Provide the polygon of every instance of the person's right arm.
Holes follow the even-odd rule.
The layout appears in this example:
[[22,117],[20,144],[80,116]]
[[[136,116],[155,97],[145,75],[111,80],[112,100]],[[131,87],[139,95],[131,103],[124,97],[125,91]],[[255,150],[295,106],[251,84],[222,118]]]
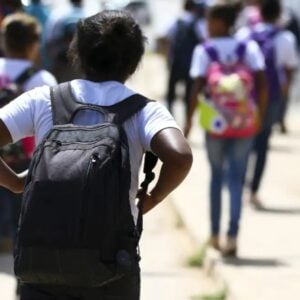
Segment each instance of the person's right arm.
[[198,99],[199,95],[203,92],[206,84],[206,80],[205,76],[210,62],[205,49],[202,45],[198,45],[194,50],[191,64],[190,73],[190,77],[194,80],[191,93],[190,104],[188,114],[185,125],[184,129],[184,133],[185,137],[188,137],[192,126],[192,119],[198,103]]
[[192,127],[192,122],[193,116],[195,112],[196,108],[198,104],[198,99],[199,95],[203,92],[205,86],[206,80],[204,77],[199,77],[195,79],[194,80],[192,88],[190,103],[188,114],[186,122],[184,129],[184,133],[185,137],[188,137],[191,129]]
[[[0,156],[0,185],[10,190],[15,193],[20,193],[23,191],[27,174],[27,171],[24,172],[20,174],[16,174],[3,160]],[[6,126],[0,118],[0,147],[4,146],[10,143],[12,143],[12,139],[10,133],[7,128]]]
[[[0,147],[4,146],[10,143],[15,142],[27,136],[32,136],[34,132],[34,124],[33,117],[35,109],[32,106],[32,92],[28,92],[23,94],[14,100],[4,107],[0,109]],[[13,192],[17,193],[21,193],[23,190],[26,177],[27,173],[26,171],[20,174],[16,174],[0,157],[0,185],[5,187]]]

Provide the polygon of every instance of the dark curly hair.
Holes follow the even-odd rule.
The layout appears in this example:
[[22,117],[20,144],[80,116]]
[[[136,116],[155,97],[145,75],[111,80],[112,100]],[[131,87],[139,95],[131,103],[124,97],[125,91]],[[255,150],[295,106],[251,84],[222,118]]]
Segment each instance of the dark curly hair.
[[78,23],[76,32],[70,46],[68,55],[72,62],[79,67],[87,79],[99,81],[111,80],[124,81],[135,71],[145,51],[145,39],[140,28],[128,12],[112,10],[106,10],[83,20]]
[[277,0],[261,0],[260,6],[263,19],[268,22],[273,22],[279,19],[282,10],[281,1]]
[[225,3],[216,4],[214,5],[209,8],[207,14],[208,18],[216,19],[221,20],[223,21],[224,25],[230,28],[234,26],[239,13],[241,9],[241,2],[239,1],[234,1],[230,3]]

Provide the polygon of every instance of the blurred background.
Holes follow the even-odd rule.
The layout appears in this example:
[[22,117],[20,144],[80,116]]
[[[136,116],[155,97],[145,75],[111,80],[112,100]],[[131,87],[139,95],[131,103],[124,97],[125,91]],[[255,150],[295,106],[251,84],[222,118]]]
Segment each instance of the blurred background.
[[[145,232],[142,241],[142,300],[202,300],[255,300],[271,300],[300,299],[300,181],[299,177],[300,155],[300,73],[296,69],[289,97],[289,104],[286,116],[286,132],[282,132],[280,126],[274,126],[274,134],[271,141],[269,162],[261,195],[264,200],[264,209],[253,208],[247,201],[247,190],[245,194],[239,253],[238,258],[225,259],[208,246],[209,228],[209,180],[210,172],[205,151],[203,130],[197,125],[198,116],[194,116],[194,124],[189,139],[194,155],[194,164],[192,170],[185,183],[159,208],[145,217]],[[138,92],[167,105],[166,96],[169,69],[167,60],[166,39],[172,26],[183,12],[183,0],[148,0],[138,1],[116,0],[101,1],[95,0],[84,0],[80,17],[88,16],[104,9],[128,9],[143,29],[147,40],[147,52],[138,70],[129,81],[128,85]],[[39,13],[43,26],[41,54],[36,64],[53,72],[58,81],[70,80],[80,75],[64,66],[66,48],[58,48],[57,39],[61,31],[56,26],[72,7],[69,0],[44,0],[40,2],[46,11]],[[18,299],[16,293],[16,281],[13,275],[12,254],[0,253],[0,300]],[[178,94],[174,102],[173,114],[180,126],[184,127],[185,107],[182,99],[184,92],[184,86],[180,83],[177,89]],[[282,0],[285,11],[292,12],[296,22],[300,22],[300,0]],[[229,196],[227,190],[223,191],[225,212],[229,210]],[[28,11],[34,1],[22,0],[23,9]],[[224,213],[222,224],[228,223],[228,216]],[[60,60],[55,64],[54,55],[59,55]],[[287,13],[281,17],[288,20],[291,16]]]

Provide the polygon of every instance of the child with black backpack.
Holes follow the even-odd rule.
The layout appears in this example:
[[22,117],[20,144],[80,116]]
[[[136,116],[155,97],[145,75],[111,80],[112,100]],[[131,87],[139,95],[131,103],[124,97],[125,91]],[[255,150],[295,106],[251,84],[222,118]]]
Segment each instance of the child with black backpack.
[[184,12],[182,15],[168,31],[167,38],[169,46],[168,57],[168,66],[169,70],[166,99],[169,111],[173,114],[173,109],[177,94],[178,83],[184,84],[184,92],[183,99],[185,111],[185,119],[189,109],[190,94],[191,96],[192,79],[189,74],[193,51],[196,45],[200,43],[204,38],[205,35],[204,14],[201,16],[199,12],[200,5],[204,11],[204,3],[198,3],[194,0],[186,0],[184,3]]
[[[24,92],[43,85],[55,85],[56,81],[52,74],[44,70],[37,69],[34,65],[39,56],[40,34],[40,26],[34,18],[22,13],[16,13],[8,16],[4,19],[1,28],[5,57],[0,59],[0,107],[2,107]],[[0,191],[0,230],[1,234],[0,241],[0,252],[12,252],[12,242],[15,235],[19,213],[20,201],[20,197],[14,195],[9,191],[2,189]],[[8,145],[0,149],[0,154],[7,164],[16,171],[20,171],[28,166],[34,149],[34,138],[31,137],[23,139],[17,143]]]
[[[188,135],[191,127],[193,114],[197,106],[199,93],[204,93],[205,97],[200,101],[201,126],[206,130],[206,146],[211,169],[210,200],[211,235],[210,243],[216,250],[222,250],[223,255],[227,256],[236,255],[237,251],[237,240],[239,229],[242,201],[242,193],[247,162],[252,145],[253,139],[259,129],[259,123],[263,113],[266,94],[264,86],[264,63],[262,55],[256,43],[252,42],[242,43],[233,37],[231,33],[238,11],[235,5],[225,4],[211,6],[208,12],[208,27],[210,38],[203,45],[197,46],[194,52],[191,69],[191,75],[194,79],[194,83],[189,118],[185,128],[185,134]],[[225,174],[226,172],[230,195],[230,220],[225,248],[221,248],[220,241],[221,193]],[[254,96],[254,86],[257,90],[257,105]]]
[[[142,214],[152,209],[183,181],[191,166],[192,160],[191,150],[174,120],[166,109],[157,102],[149,100],[126,87],[124,83],[135,71],[144,53],[144,37],[140,28],[128,13],[119,11],[104,11],[79,22],[69,53],[74,62],[78,63],[85,75],[85,79],[72,81],[52,88],[42,87],[26,93],[0,110],[0,144],[3,145],[34,133],[38,144],[24,187],[24,174],[18,175],[13,172],[0,160],[0,184],[16,192],[25,190],[15,252],[15,272],[22,282],[21,300],[66,299],[98,300],[103,299],[139,300],[140,277],[138,244],[142,229]],[[147,188],[154,176],[152,170],[156,162],[155,156],[148,154],[145,163],[146,178],[138,192],[138,177],[144,151],[153,151],[163,163],[158,180],[153,189],[147,193]]]

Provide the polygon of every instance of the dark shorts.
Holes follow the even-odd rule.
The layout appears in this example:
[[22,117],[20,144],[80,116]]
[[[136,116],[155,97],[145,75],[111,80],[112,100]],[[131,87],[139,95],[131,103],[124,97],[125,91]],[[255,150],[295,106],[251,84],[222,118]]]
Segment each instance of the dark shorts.
[[140,300],[140,274],[135,274],[137,275],[132,275],[100,288],[90,289],[82,289],[62,287],[46,287],[27,285],[21,285],[21,291],[20,300]]

